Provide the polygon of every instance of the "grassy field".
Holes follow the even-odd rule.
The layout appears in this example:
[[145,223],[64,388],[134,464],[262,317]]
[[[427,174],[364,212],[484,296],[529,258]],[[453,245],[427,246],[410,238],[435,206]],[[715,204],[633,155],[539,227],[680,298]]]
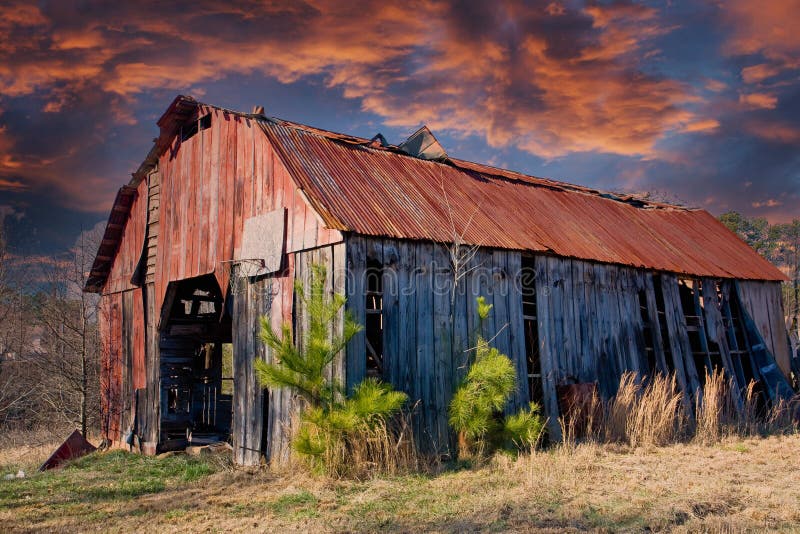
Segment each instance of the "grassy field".
[[363,482],[321,479],[295,473],[277,473],[266,470],[234,470],[222,460],[179,456],[151,458],[115,451],[91,455],[57,471],[34,473],[40,450],[22,457],[0,450],[0,476],[25,468],[26,479],[0,480],[0,531],[146,532],[211,531],[474,531],[687,531],[800,530],[800,435],[730,441],[712,446],[685,444],[647,450],[595,445],[554,449],[513,460],[502,456],[481,467],[443,470],[440,474],[380,478]]

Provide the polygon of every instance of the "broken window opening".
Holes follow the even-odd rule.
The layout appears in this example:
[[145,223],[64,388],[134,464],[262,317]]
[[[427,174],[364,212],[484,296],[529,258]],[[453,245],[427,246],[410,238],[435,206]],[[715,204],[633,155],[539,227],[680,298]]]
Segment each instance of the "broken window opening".
[[[710,341],[706,335],[703,305],[700,296],[701,287],[699,280],[683,278],[679,280],[679,293],[682,310],[685,320],[694,363],[701,386],[705,385],[706,377],[717,370],[723,368],[718,346]],[[712,352],[716,352],[713,355],[716,362],[712,361]]]
[[541,404],[543,400],[543,389],[542,384],[541,361],[539,346],[537,311],[537,302],[534,272],[534,263],[532,258],[522,258],[522,305],[525,341],[526,366],[529,392],[529,400]]
[[185,290],[178,293],[169,320],[171,325],[182,325],[202,323],[218,323],[222,312],[223,298],[219,289],[208,287],[207,281],[203,281],[204,287]]
[[173,414],[189,414],[191,407],[191,388],[174,386],[168,390],[168,413]]
[[643,329],[643,335],[645,346],[645,354],[648,367],[647,373],[654,374],[657,372],[658,368],[656,360],[655,343],[655,339],[652,328],[652,324],[647,304],[647,297],[645,289],[641,289],[638,293],[638,300]]
[[365,336],[366,350],[366,376],[380,378],[384,374],[383,340],[383,269],[381,263],[370,259],[367,263],[366,276]]
[[182,126],[181,129],[181,142],[184,142],[196,135],[200,131],[210,128],[211,124],[211,114],[206,114],[198,119]]
[[754,369],[756,368],[752,356],[750,349],[750,345],[746,335],[739,302],[735,296],[722,299],[723,323],[727,330],[730,347],[730,352],[735,371],[742,387],[747,387],[752,380],[756,380]]
[[233,395],[234,376],[233,365],[233,345],[230,343],[224,343],[222,346],[222,366],[221,389],[220,391],[222,395]]

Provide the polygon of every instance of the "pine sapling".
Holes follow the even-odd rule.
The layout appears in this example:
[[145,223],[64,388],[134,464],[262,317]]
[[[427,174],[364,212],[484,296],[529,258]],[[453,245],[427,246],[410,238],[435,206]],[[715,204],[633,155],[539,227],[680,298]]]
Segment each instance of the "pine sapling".
[[[491,345],[478,333],[474,361],[452,399],[449,411],[449,424],[458,433],[459,451],[462,455],[476,454],[480,456],[499,447],[520,449],[531,446],[539,439],[543,426],[538,405],[533,403],[516,414],[503,417],[503,412],[517,386],[516,371],[510,358]],[[482,296],[477,298],[477,309],[480,325],[487,319],[492,308]]]
[[369,378],[356,385],[349,397],[340,381],[326,378],[325,369],[344,348],[350,339],[363,328],[345,312],[342,334],[332,334],[332,326],[346,299],[337,293],[327,298],[324,291],[326,272],[324,266],[312,265],[308,295],[299,282],[295,286],[295,291],[307,314],[309,323],[306,335],[294,342],[290,324],[284,324],[279,335],[274,331],[266,317],[261,319],[261,340],[273,350],[273,363],[257,360],[255,366],[258,379],[262,386],[291,389],[305,401],[300,410],[300,419],[292,443],[294,451],[306,458],[314,469],[340,474],[359,468],[354,460],[355,451],[366,451],[367,462],[371,464],[388,460],[385,447],[376,454],[366,443],[372,442],[375,435],[389,436],[388,421],[401,410],[407,399],[407,395],[378,380]]

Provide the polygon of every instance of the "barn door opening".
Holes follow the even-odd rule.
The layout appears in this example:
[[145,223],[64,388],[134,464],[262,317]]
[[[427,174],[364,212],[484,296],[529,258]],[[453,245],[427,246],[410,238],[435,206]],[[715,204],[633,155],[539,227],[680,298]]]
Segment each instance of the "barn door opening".
[[160,367],[161,417],[159,450],[168,450],[229,440],[231,432],[233,388],[232,376],[231,319],[224,311],[222,294],[215,278],[209,275],[171,284],[169,288],[160,333]]

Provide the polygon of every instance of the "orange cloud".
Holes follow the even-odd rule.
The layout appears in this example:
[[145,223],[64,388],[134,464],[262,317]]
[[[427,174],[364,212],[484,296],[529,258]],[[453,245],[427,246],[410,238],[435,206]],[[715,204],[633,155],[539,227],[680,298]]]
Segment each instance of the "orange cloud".
[[681,130],[686,133],[699,132],[708,132],[716,130],[719,128],[720,124],[717,120],[713,119],[699,119],[688,124]]
[[748,132],[761,138],[771,141],[788,144],[795,144],[800,143],[800,130],[797,126],[775,121],[770,122],[761,120],[759,121],[750,121],[745,124],[745,128]]
[[722,13],[731,30],[722,50],[728,55],[735,56],[761,55],[768,60],[743,68],[741,72],[743,81],[749,84],[758,83],[787,71],[800,68],[800,34],[797,30],[797,18],[800,11],[800,0],[771,0],[767,2],[756,2],[748,0],[732,0],[721,5]]
[[705,88],[713,92],[721,92],[727,88],[727,84],[718,80],[710,79],[705,82]]
[[800,47],[800,34],[797,30],[797,19],[800,3],[796,0],[771,0],[767,2],[754,2],[750,0],[732,0],[722,5],[723,14],[731,23],[734,30],[726,44],[726,51],[732,55],[746,55],[760,53],[777,60],[790,59]]
[[22,182],[18,180],[13,180],[2,178],[0,176],[0,190],[21,191],[28,189],[27,185]]
[[777,106],[778,98],[772,94],[760,93],[743,93],[739,95],[739,103],[750,108],[769,109],[773,109]]
[[784,203],[775,199],[767,199],[769,200],[752,202],[751,206],[755,208],[762,208],[767,207],[771,208],[780,206]]
[[[649,42],[672,29],[660,25],[657,10],[632,4],[592,5],[576,12],[554,1],[543,8],[510,1],[475,9],[472,20],[458,20],[466,15],[441,3],[419,1],[410,17],[408,7],[384,3],[369,6],[319,0],[304,4],[258,4],[242,6],[200,2],[190,14],[178,9],[155,18],[143,11],[122,6],[53,31],[48,50],[0,66],[0,93],[22,95],[57,87],[85,88],[88,83],[129,100],[159,87],[182,90],[233,74],[263,73],[287,83],[322,73],[329,87],[341,88],[345,97],[360,99],[365,110],[382,115],[388,124],[412,127],[422,122],[457,133],[483,136],[494,146],[512,144],[543,157],[552,158],[575,152],[594,151],[655,157],[654,144],[667,133],[686,131],[686,124],[702,125],[685,106],[694,99],[686,85],[642,72],[641,58],[659,54]],[[50,113],[62,110],[66,98],[51,98],[44,109]],[[44,14],[35,21],[43,30],[56,23]],[[475,31],[463,32],[463,25],[477,24]],[[212,22],[222,17],[231,23],[224,25]]]
[[761,82],[766,79],[780,74],[782,69],[776,66],[765,63],[759,64],[743,68],[741,71],[743,81],[748,84]]

